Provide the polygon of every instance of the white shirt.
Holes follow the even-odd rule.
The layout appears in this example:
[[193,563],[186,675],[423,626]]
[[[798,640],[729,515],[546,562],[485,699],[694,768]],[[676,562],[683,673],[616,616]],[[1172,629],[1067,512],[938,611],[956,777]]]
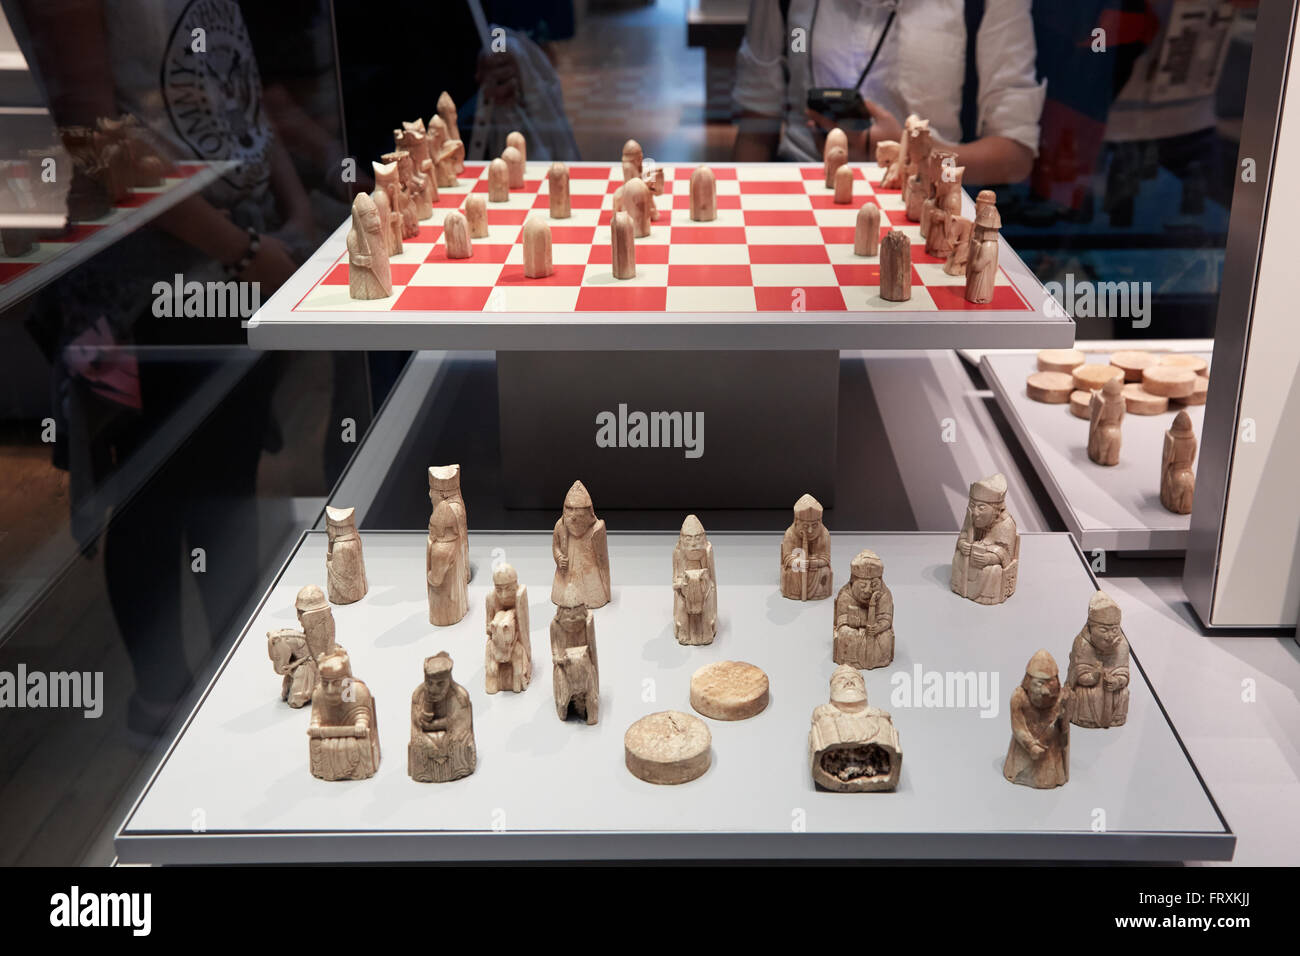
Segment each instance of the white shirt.
[[[748,29],[738,54],[734,100],[739,109],[769,115],[786,114],[779,153],[783,158],[813,161],[821,159],[805,117],[807,90],[813,86],[852,87],[877,45],[891,8],[884,0],[791,0],[787,25],[783,23],[778,0],[751,0]],[[901,123],[911,112],[928,119],[938,138],[954,144],[961,141],[960,117],[966,58],[965,0],[898,0],[896,16],[873,67],[859,89],[864,97],[888,109]],[[987,0],[975,45],[979,82],[976,136],[1003,136],[1021,143],[1037,154],[1046,83],[1036,80],[1036,50],[1029,0]],[[802,47],[793,31],[804,30]],[[784,62],[789,64],[788,91]]]

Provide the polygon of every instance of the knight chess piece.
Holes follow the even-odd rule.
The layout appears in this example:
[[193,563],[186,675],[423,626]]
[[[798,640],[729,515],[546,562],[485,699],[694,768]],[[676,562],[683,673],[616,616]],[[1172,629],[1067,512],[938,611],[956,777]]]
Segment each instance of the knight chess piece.
[[282,675],[281,699],[287,702],[290,707],[300,708],[311,702],[311,697],[317,682],[317,665],[303,633],[295,628],[280,628],[267,632],[268,652],[276,674]]
[[549,631],[553,666],[553,693],[557,716],[564,722],[573,713],[591,726],[599,720],[599,676],[593,613],[582,602],[576,586],[570,586],[560,597],[563,603],[559,603]]
[[495,694],[502,690],[523,693],[531,683],[532,667],[527,588],[519,583],[517,573],[511,565],[503,563],[493,571],[493,588],[486,597],[487,644],[485,658],[485,689],[488,694]]

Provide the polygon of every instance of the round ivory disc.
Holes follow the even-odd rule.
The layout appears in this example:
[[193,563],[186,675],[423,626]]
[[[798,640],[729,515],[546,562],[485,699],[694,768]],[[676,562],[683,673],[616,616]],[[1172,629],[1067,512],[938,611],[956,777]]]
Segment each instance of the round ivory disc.
[[1071,413],[1077,417],[1087,420],[1090,420],[1090,415],[1091,393],[1083,390],[1076,390],[1071,392],[1069,399],[1070,409]]
[[1063,372],[1047,371],[1039,371],[1028,375],[1026,389],[1028,397],[1035,401],[1052,404],[1064,404],[1069,400],[1069,396],[1074,387],[1071,375]]
[[700,667],[693,675],[690,684],[690,703],[698,713],[719,720],[740,720],[755,716],[767,707],[769,696],[769,681],[764,671],[756,666],[745,662],[731,661],[720,661]]
[[711,733],[705,723],[695,716],[675,711],[662,711],[643,717],[631,725],[625,733],[625,764],[632,774],[649,783],[670,785],[685,783],[702,775],[710,766]]
[[1143,371],[1143,389],[1153,394],[1162,395],[1169,398],[1180,398],[1193,394],[1197,374],[1190,369],[1173,366],[1155,365]]
[[1110,359],[1110,364],[1123,370],[1126,382],[1141,382],[1143,370],[1157,363],[1156,357],[1145,351],[1139,350],[1122,350],[1114,353]]
[[1084,364],[1074,369],[1072,374],[1074,388],[1089,391],[1101,388],[1108,381],[1112,378],[1125,375],[1122,370],[1112,365],[1090,364]]
[[1165,412],[1168,407],[1168,399],[1163,396],[1153,394],[1148,392],[1139,383],[1131,383],[1124,386],[1123,391],[1127,412],[1136,415],[1156,415]]
[[1037,352],[1037,366],[1039,371],[1070,373],[1075,368],[1083,364],[1086,360],[1083,352],[1073,349],[1044,349]]
[[1172,400],[1181,405],[1202,405],[1206,404],[1208,389],[1208,378],[1202,377],[1198,373],[1193,392],[1189,395]]
[[1159,365],[1189,369],[1199,375],[1208,375],[1208,362],[1199,356],[1182,353],[1172,353],[1159,356]]

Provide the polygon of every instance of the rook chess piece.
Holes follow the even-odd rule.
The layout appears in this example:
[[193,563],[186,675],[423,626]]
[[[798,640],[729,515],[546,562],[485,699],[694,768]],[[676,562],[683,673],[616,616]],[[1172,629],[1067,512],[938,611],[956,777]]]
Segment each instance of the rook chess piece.
[[825,161],[830,151],[834,148],[842,148],[847,156],[848,144],[847,135],[844,130],[839,127],[835,127],[828,132],[823,147],[823,161]]
[[835,600],[833,631],[833,660],[838,664],[846,664],[856,669],[873,669],[891,664],[894,654],[893,605],[892,594],[883,581],[883,562],[872,550],[863,550],[852,560],[850,581],[842,587]]
[[457,107],[447,91],[443,91],[439,96],[436,106],[437,114],[445,125],[446,135],[449,140],[457,140],[461,139],[458,123]]
[[317,680],[317,665],[302,632],[294,628],[281,628],[267,632],[268,653],[276,673],[282,675],[281,699],[286,701],[291,708],[301,708],[310,702]]
[[317,585],[307,585],[300,589],[295,598],[295,613],[311,654],[318,662],[328,655],[340,650],[335,640],[336,630],[332,609],[323,591]]
[[1029,661],[1024,678],[1013,693],[1010,704],[1012,735],[1003,769],[1004,777],[1014,783],[1040,789],[1048,789],[1063,785],[1069,779],[1069,691],[1061,686],[1058,667],[1051,654],[1040,648]]
[[471,194],[465,200],[464,212],[470,239],[478,239],[487,238],[489,234],[485,198],[480,194]]
[[879,274],[880,282],[880,296],[887,301],[908,301],[911,297],[912,273],[910,240],[902,230],[890,228],[881,241]]
[[1000,216],[995,204],[996,196],[992,191],[984,190],[978,194],[976,217],[971,237],[966,273],[965,299],[976,304],[984,304],[992,301],[998,266],[998,232],[1001,226]]
[[794,505],[794,522],[786,530],[782,540],[780,586],[783,597],[795,600],[818,600],[831,596],[833,574],[830,562],[830,535],[822,521],[823,508],[813,496],[805,494]]
[[714,173],[708,166],[699,166],[692,173],[689,184],[690,194],[690,216],[693,221],[714,221],[717,215],[716,184]]
[[833,147],[827,151],[824,161],[825,187],[832,190],[835,186],[835,179],[838,169],[847,163],[848,156],[846,148],[841,147]]
[[1019,538],[1015,521],[1005,508],[1007,485],[1005,477],[999,473],[975,482],[970,487],[968,506],[952,559],[950,585],[953,592],[975,602],[986,605],[1000,604],[1014,594],[1018,575]]
[[525,166],[522,154],[513,147],[507,146],[500,157],[506,164],[508,175],[508,189],[522,189],[524,185]]
[[338,508],[326,506],[328,545],[326,559],[328,594],[331,603],[341,605],[352,604],[362,599],[368,591],[368,587],[361,541],[355,523],[354,508]]
[[436,505],[431,516],[426,553],[426,575],[430,623],[437,626],[450,626],[462,620],[468,611],[468,569],[465,559],[465,550],[456,508],[451,502],[443,500]]
[[553,665],[553,694],[558,718],[564,722],[572,712],[590,725],[597,724],[599,715],[599,677],[593,614],[578,597],[576,588],[568,588],[560,600],[574,604],[557,603],[557,610],[549,631]]
[[600,608],[611,600],[610,566],[605,522],[595,516],[591,497],[581,481],[575,481],[565,496],[562,516],[555,524],[553,534],[553,555],[556,565],[551,601],[558,606],[565,602],[580,603],[588,608]]
[[902,755],[899,735],[888,712],[868,705],[865,681],[861,673],[851,666],[842,663],[833,673],[830,682],[830,702],[817,707],[813,712],[808,741],[810,769],[815,785],[834,792],[849,793],[888,791],[896,789],[901,772]]
[[1089,428],[1087,451],[1090,460],[1101,465],[1115,465],[1119,463],[1122,437],[1122,424],[1126,408],[1126,404],[1123,392],[1124,383],[1122,377],[1116,377],[1109,380],[1098,390],[1092,392],[1090,401]]
[[853,170],[846,162],[836,170],[834,181],[834,194],[833,201],[837,204],[851,204],[853,194]]
[[1189,415],[1185,410],[1179,410],[1170,429],[1165,432],[1162,454],[1162,464],[1160,488],[1160,501],[1167,509],[1176,514],[1190,514],[1192,510],[1195,480],[1193,465],[1197,450],[1197,441]]
[[1070,719],[1073,724],[1087,728],[1108,728],[1121,726],[1126,722],[1130,693],[1129,646],[1121,625],[1121,610],[1105,591],[1097,590],[1090,600],[1086,623],[1074,640],[1069,657],[1066,685],[1070,700]]
[[642,173],[644,154],[641,146],[637,141],[630,139],[625,142],[622,151],[622,163],[631,165],[634,176],[640,177]]
[[508,166],[505,160],[498,157],[490,162],[488,172],[488,201],[495,203],[507,202],[509,198],[509,181],[510,175]]
[[633,178],[625,183],[623,187],[623,202],[625,208],[632,219],[635,238],[643,238],[649,236],[651,232],[650,206],[652,201],[647,185],[639,178]]
[[[465,567],[472,572],[469,557],[467,519],[467,512],[460,485],[460,466],[456,464],[445,466],[433,466],[428,469],[428,485],[431,508],[435,510],[441,500],[449,502],[456,514],[459,532],[463,545]],[[429,529],[432,533],[432,513]]]
[[674,594],[673,616],[675,638],[682,645],[700,645],[712,643],[716,635],[717,617],[716,573],[713,548],[699,519],[693,513],[685,519],[672,554],[672,582]]
[[636,277],[634,228],[631,218],[626,211],[613,212],[611,223],[611,252],[613,274],[616,279],[631,279]]
[[880,209],[874,202],[867,202],[859,209],[855,223],[854,254],[858,256],[873,257],[879,255],[880,239]]
[[366,684],[353,678],[348,655],[340,649],[319,662],[319,682],[313,692],[311,718],[308,730],[310,765],[312,775],[328,781],[370,778],[377,770],[381,759],[374,700]]
[[552,164],[548,172],[548,188],[549,214],[552,219],[566,219],[571,218],[570,180],[568,168],[564,163],[556,161]]
[[485,675],[486,693],[491,694],[504,690],[520,693],[526,690],[531,682],[532,670],[527,588],[518,583],[517,573],[511,565],[502,563],[493,571],[493,588],[486,597],[487,644],[485,658]]
[[519,154],[521,163],[525,163],[527,155],[526,141],[524,135],[518,131],[512,131],[508,133],[505,141],[508,148],[514,148]]
[[370,195],[360,192],[352,203],[352,224],[347,236],[349,291],[350,298],[362,300],[386,298],[393,293],[388,246],[390,236],[388,225]]
[[443,239],[448,259],[463,259],[472,257],[472,243],[470,238],[468,222],[464,214],[457,210],[453,210],[447,213],[443,223]]
[[476,767],[476,748],[473,729],[472,706],[468,690],[452,679],[453,661],[445,650],[424,660],[424,679],[413,692],[411,700],[411,727],[408,748],[408,774],[414,781],[441,783],[453,781],[471,775]]
[[549,225],[540,216],[533,216],[526,221],[523,228],[522,237],[524,268],[525,278],[543,278],[553,274],[551,233]]

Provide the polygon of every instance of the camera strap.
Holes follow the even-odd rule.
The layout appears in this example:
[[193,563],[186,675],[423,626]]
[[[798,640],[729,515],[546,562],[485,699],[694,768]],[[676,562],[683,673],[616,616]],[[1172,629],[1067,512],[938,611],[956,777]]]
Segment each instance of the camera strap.
[[[859,90],[877,59],[897,14],[897,5],[894,4],[868,61],[857,79],[853,89]],[[814,6],[812,17],[809,24],[809,77],[812,81],[813,48],[815,27],[820,6],[820,0],[817,0]],[[788,0],[782,0],[781,5],[783,16],[788,15]]]

